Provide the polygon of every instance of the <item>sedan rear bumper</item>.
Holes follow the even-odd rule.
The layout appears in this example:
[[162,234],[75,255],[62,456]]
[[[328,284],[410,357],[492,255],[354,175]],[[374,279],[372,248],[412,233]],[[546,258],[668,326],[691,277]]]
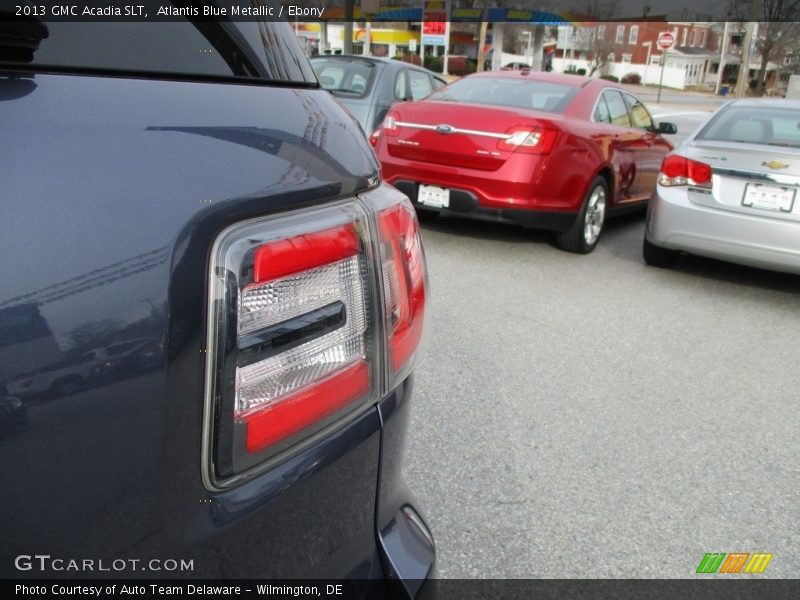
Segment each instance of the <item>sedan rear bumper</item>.
[[457,215],[479,220],[515,224],[530,228],[557,231],[563,231],[569,228],[577,217],[576,213],[559,211],[545,211],[528,208],[509,202],[507,208],[483,205],[477,195],[471,190],[448,187],[450,191],[450,205],[446,208],[438,208],[421,205],[417,202],[419,182],[399,178],[389,182],[409,197],[416,208],[420,208],[434,212]]
[[755,267],[800,274],[800,223],[783,219],[719,209],[699,205],[690,201],[686,187],[666,188],[659,185],[649,204],[646,234],[647,240],[654,245],[674,250],[678,250]]

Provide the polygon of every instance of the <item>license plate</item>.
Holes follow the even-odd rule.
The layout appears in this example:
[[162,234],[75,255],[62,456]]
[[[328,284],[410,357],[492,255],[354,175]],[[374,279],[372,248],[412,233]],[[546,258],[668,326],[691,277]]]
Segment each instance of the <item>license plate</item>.
[[746,184],[745,193],[742,202],[743,206],[767,210],[787,212],[791,212],[793,205],[795,194],[795,190],[791,188],[781,186],[758,184]]
[[441,208],[445,208],[449,207],[450,191],[444,188],[434,186],[420,185],[419,187],[417,200],[419,204],[432,207]]

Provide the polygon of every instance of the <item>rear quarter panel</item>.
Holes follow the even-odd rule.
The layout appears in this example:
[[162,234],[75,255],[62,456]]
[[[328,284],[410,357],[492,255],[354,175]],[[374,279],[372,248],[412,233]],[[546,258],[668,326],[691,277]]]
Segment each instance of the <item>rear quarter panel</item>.
[[[0,336],[0,387],[76,354],[131,339],[143,340],[140,360],[111,380],[86,380],[77,392],[30,399],[28,426],[0,437],[0,470],[4,475],[0,500],[0,577],[44,576],[12,568],[16,555],[41,553],[68,558],[194,558],[194,573],[146,573],[150,576],[338,576],[349,570],[364,577],[377,568],[376,556],[362,550],[375,547],[374,516],[380,434],[377,411],[370,412],[350,426],[324,454],[289,463],[237,490],[212,496],[203,487],[200,474],[206,272],[209,248],[216,234],[233,222],[344,197],[368,186],[378,168],[364,137],[326,91],[272,87],[0,72],[0,143],[3,217],[0,221],[0,330],[10,334]],[[27,321],[19,328],[20,310]]]

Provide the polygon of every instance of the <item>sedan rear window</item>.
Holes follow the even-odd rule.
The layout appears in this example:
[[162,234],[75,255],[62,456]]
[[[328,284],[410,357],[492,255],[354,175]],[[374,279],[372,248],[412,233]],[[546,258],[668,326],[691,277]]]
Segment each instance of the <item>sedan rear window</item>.
[[376,69],[375,62],[359,59],[337,59],[315,58],[311,63],[322,87],[335,95],[352,98],[361,98],[366,96],[371,86]]
[[563,111],[577,92],[577,87],[545,81],[500,78],[468,77],[457,81],[433,93],[428,99],[432,101],[459,102],[500,106],[531,110],[538,110],[557,113]]
[[800,112],[795,108],[785,108],[770,106],[738,106],[733,105],[719,112],[695,138],[699,140],[749,143],[800,148]]

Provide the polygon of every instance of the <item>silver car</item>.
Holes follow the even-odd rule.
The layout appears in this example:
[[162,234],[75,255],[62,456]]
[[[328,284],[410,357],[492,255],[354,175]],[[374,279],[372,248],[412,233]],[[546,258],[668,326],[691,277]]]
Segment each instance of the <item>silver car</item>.
[[672,267],[681,251],[772,270],[800,273],[800,100],[744,99],[728,102],[711,116],[708,122],[665,158],[660,171],[656,191],[649,204],[643,251],[646,264],[662,267]]

